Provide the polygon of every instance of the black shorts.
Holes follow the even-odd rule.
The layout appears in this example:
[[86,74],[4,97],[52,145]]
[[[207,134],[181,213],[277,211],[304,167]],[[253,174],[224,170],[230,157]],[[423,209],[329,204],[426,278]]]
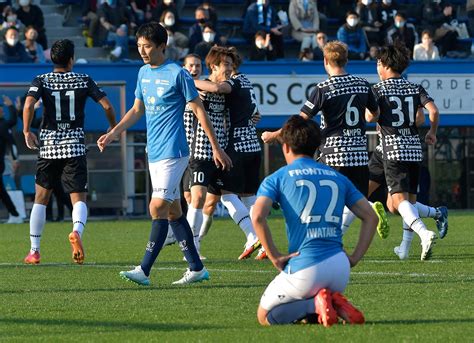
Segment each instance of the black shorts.
[[254,153],[239,153],[232,151],[227,152],[232,161],[233,166],[230,171],[225,171],[222,173],[223,189],[236,194],[256,194],[257,191],[260,184],[260,174],[261,154],[260,152]]
[[381,185],[385,185],[386,180],[385,179],[385,175],[383,161],[383,157],[382,152],[375,150],[372,154],[370,159],[369,162],[368,169],[369,167],[369,180],[377,183]]
[[389,160],[384,160],[384,168],[387,185],[388,190],[392,195],[396,193],[402,193],[417,194],[419,181],[420,167],[420,162],[393,161]]
[[190,161],[188,169],[189,169],[189,174],[190,182],[189,180],[190,187],[197,185],[207,187],[211,184],[216,182],[216,180],[220,178],[221,172],[216,166],[214,161],[194,159]]
[[191,180],[189,166],[188,166],[183,174],[181,185],[183,192],[190,192],[190,184]]
[[57,183],[61,181],[64,189],[65,193],[82,193],[88,191],[87,178],[87,164],[86,155],[63,159],[50,159],[38,158],[36,176],[36,184],[49,190],[54,188]]
[[368,192],[368,188],[369,176],[368,167],[366,164],[365,166],[337,167],[335,168],[342,174],[346,176],[363,195],[367,198]]

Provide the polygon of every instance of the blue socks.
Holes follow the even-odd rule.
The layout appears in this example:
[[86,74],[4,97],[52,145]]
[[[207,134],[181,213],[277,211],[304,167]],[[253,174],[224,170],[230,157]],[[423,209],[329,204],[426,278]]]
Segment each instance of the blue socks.
[[167,236],[168,228],[168,219],[156,219],[152,221],[152,228],[150,236],[142,262],[141,267],[146,276],[149,276],[151,268],[155,261],[158,255],[162,248]]
[[198,271],[202,270],[204,266],[201,261],[193,241],[193,234],[188,222],[187,221],[184,215],[175,221],[170,221],[169,223],[178,242],[179,246],[183,253],[189,265],[189,269],[192,271]]
[[309,298],[288,303],[277,306],[268,312],[267,316],[267,320],[271,325],[284,324],[290,324],[305,317],[309,314],[315,314],[315,305],[314,298]]

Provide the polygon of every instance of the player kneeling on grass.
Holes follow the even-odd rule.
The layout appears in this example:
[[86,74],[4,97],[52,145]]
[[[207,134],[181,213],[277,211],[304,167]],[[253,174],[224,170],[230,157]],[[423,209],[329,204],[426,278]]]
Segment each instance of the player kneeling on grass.
[[[287,165],[265,179],[258,190],[256,202],[253,211],[252,221],[259,239],[266,250],[269,258],[280,273],[268,286],[261,299],[257,314],[260,325],[288,324],[317,314],[319,323],[327,327],[338,322],[338,315],[346,322],[353,324],[364,324],[364,316],[342,295],[349,280],[350,268],[356,266],[367,250],[375,232],[378,221],[377,217],[367,200],[346,177],[329,167],[313,160],[313,156],[321,141],[321,133],[316,123],[298,116],[292,116],[283,126],[281,134],[282,149]],[[289,242],[289,255],[281,254],[275,246],[268,226],[267,219],[273,202],[278,202],[281,206],[286,222],[286,229]],[[345,205],[362,221],[359,240],[352,255],[346,255],[342,245],[341,220]]]

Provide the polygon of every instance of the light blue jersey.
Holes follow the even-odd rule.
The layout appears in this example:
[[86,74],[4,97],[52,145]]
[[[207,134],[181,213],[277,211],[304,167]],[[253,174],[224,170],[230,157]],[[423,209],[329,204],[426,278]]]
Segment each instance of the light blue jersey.
[[198,93],[195,87],[193,79],[187,71],[171,61],[166,61],[165,63],[156,68],[151,68],[148,64],[142,67],[138,74],[137,86],[135,92],[135,97],[144,102],[147,125],[147,149],[149,162],[154,162],[165,159],[182,157],[190,155],[185,134],[183,115],[186,103],[198,97]]
[[257,195],[268,197],[274,202],[280,203],[286,222],[286,228],[289,245],[289,253],[300,252],[298,256],[291,258],[285,269],[287,273],[293,273],[318,263],[342,251],[342,239],[341,228],[343,210],[345,205],[349,207],[364,197],[347,178],[333,169],[309,158],[299,158],[289,165],[283,167],[265,179],[260,186]]

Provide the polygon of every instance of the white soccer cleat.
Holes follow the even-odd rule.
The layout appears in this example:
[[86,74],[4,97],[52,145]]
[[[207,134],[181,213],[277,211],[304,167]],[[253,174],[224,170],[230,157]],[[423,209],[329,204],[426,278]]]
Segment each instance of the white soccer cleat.
[[16,216],[9,215],[9,218],[7,222],[5,223],[10,224],[21,224],[23,223],[23,219],[20,215]]
[[205,267],[200,271],[192,271],[188,268],[181,279],[172,283],[172,284],[177,285],[183,285],[192,283],[201,282],[205,280],[209,280],[209,273]]
[[408,259],[409,252],[406,250],[402,250],[400,246],[396,246],[394,249],[394,253],[398,256],[400,260],[404,260]]
[[147,286],[150,284],[150,279],[144,273],[141,267],[142,266],[138,266],[134,269],[129,271],[121,271],[119,274],[121,277],[128,281],[134,282],[140,285]]
[[437,238],[435,233],[431,231],[428,231],[421,239],[421,241],[422,251],[420,260],[426,260],[431,258],[432,252],[432,248],[435,243],[436,238]]

